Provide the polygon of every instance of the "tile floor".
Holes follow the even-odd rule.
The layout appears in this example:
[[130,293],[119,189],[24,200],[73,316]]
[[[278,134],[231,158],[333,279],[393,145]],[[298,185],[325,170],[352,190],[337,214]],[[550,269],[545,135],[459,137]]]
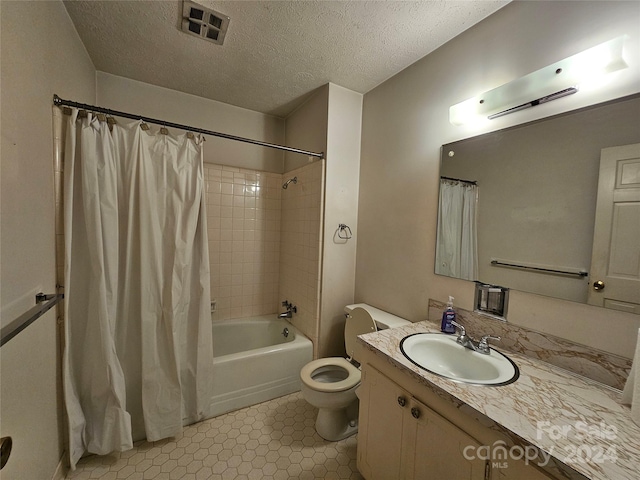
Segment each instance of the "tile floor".
[[154,442],[137,442],[132,450],[105,456],[89,456],[80,461],[76,470],[66,475],[69,480],[109,479],[144,480],[148,479],[167,480],[175,479],[188,480],[246,479],[255,480],[314,479],[363,479],[356,469],[356,435],[339,442],[327,442],[316,433],[314,426],[317,409],[309,405],[299,392],[185,427],[181,437]]

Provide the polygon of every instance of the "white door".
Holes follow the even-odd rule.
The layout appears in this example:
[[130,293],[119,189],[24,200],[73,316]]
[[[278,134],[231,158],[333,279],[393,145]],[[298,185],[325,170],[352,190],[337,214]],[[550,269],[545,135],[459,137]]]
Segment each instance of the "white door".
[[617,310],[640,314],[640,143],[602,149],[601,155],[592,257],[588,303]]

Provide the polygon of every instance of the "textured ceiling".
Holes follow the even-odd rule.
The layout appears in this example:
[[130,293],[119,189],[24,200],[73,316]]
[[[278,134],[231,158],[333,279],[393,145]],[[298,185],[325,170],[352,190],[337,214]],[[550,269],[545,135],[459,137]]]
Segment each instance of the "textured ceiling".
[[67,1],[65,5],[96,68],[101,71],[278,116],[286,116],[315,89],[330,82],[361,93],[365,93],[506,4],[502,1],[218,1],[201,0],[196,2],[232,17],[224,44],[219,46],[180,32],[182,1]]

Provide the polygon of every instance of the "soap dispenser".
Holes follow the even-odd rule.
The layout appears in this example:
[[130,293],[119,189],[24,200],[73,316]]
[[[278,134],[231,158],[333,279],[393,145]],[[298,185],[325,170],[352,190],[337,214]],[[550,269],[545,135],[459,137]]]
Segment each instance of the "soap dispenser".
[[443,313],[442,318],[441,327],[441,331],[444,333],[452,334],[456,332],[455,326],[451,323],[456,320],[456,314],[453,308],[453,303],[454,297],[449,296],[449,300],[447,304],[447,307]]

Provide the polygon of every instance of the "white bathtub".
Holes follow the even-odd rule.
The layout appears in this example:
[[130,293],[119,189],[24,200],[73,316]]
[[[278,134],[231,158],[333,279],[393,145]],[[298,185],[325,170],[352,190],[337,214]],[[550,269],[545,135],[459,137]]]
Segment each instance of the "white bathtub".
[[[256,317],[216,321],[212,321],[214,362],[213,383],[213,396],[210,407],[210,415],[214,416],[265,401],[300,390],[300,370],[304,365],[312,360],[313,352],[312,342],[284,319],[277,319],[275,315],[267,317]],[[285,327],[288,331],[288,337],[282,335]]]

